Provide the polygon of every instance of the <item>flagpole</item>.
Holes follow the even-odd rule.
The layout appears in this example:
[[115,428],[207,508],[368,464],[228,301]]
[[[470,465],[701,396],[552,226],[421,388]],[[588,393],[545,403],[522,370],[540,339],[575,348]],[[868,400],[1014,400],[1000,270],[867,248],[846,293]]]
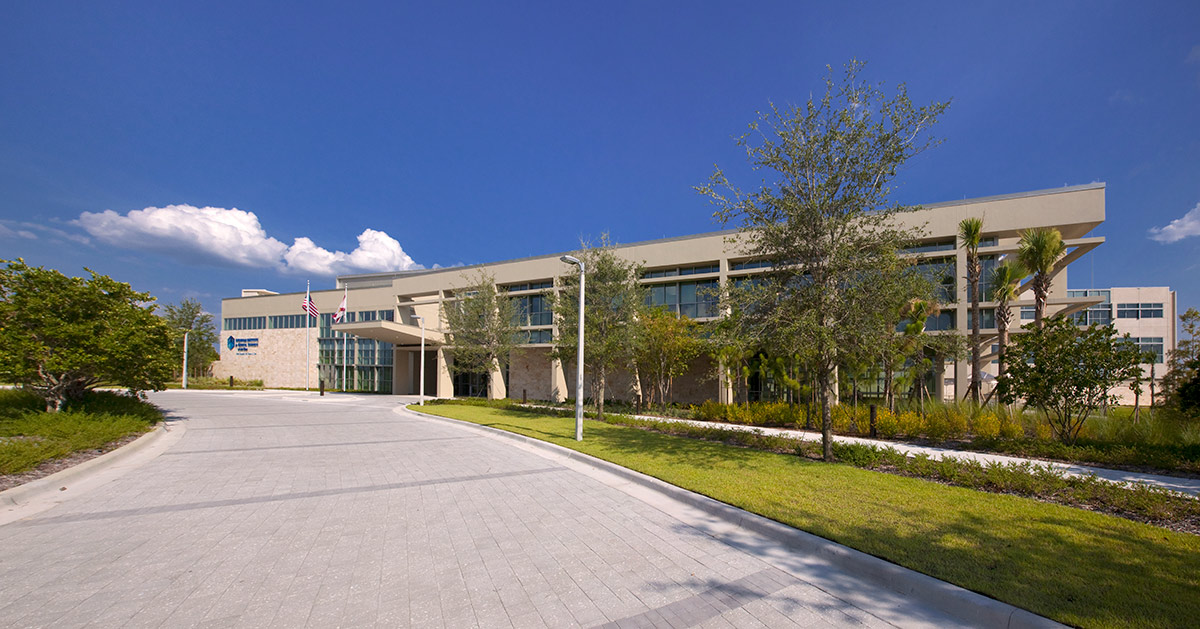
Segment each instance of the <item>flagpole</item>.
[[[343,332],[343,390],[344,392],[348,391],[347,374],[348,336]],[[348,287],[344,285],[344,294],[343,305],[348,311]],[[346,315],[342,314],[343,322],[346,318]]]
[[311,320],[312,316],[309,309],[311,304],[310,289],[310,281],[306,281],[306,297],[305,301],[306,305],[305,313],[306,323],[306,361],[305,365],[306,379],[306,391],[310,390],[310,384],[311,356],[310,352],[311,340]]

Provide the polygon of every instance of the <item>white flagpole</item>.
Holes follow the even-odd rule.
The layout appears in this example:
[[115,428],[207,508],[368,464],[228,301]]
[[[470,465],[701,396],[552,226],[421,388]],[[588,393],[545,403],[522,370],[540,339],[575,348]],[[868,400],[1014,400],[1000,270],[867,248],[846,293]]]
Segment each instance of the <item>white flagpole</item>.
[[306,321],[306,361],[305,365],[306,379],[306,391],[310,390],[310,378],[311,360],[310,348],[311,342],[311,315],[310,306],[311,302],[310,293],[310,282],[306,281],[305,315]]
[[[348,391],[347,374],[348,336],[343,332],[343,392]],[[343,302],[346,306],[346,310],[348,313],[348,287],[344,286],[344,297]],[[344,312],[342,316],[342,321],[345,322],[347,316]]]

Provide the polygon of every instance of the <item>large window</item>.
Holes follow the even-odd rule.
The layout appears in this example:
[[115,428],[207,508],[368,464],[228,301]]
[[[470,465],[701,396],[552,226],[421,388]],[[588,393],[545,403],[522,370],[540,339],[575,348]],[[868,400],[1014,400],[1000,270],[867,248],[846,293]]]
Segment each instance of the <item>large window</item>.
[[676,284],[656,284],[647,287],[647,305],[664,307],[673,312],[693,319],[714,317],[718,314],[716,308],[718,284],[717,280],[702,280],[704,281],[683,282]]
[[1112,305],[1110,301],[1111,291],[1095,289],[1068,290],[1066,295],[1070,298],[1102,297],[1103,301],[1071,315],[1071,320],[1078,326],[1098,325],[1108,325],[1112,323]]
[[915,265],[918,271],[927,277],[937,288],[937,300],[942,303],[955,303],[957,299],[956,290],[956,264],[954,258],[942,258],[933,260],[922,260]]
[[648,270],[642,274],[642,278],[647,279],[669,277],[703,274],[715,273],[719,272],[719,266],[716,262],[712,263],[687,267],[680,267]]
[[249,330],[265,329],[267,326],[267,316],[258,316],[256,317],[240,317],[224,318],[223,325],[223,329],[228,331]]
[[536,294],[517,297],[512,298],[515,306],[516,314],[515,324],[519,326],[548,326],[553,324],[553,317],[549,298],[545,295]]
[[1145,319],[1154,318],[1163,318],[1164,314],[1163,303],[1121,303],[1117,305],[1117,318]]
[[1128,340],[1136,345],[1140,351],[1153,353],[1155,355],[1154,364],[1160,364],[1164,363],[1164,348],[1163,337],[1132,337]]
[[268,320],[268,328],[273,329],[303,328],[309,326],[309,321],[307,321],[308,315],[303,314],[281,315],[270,316]]

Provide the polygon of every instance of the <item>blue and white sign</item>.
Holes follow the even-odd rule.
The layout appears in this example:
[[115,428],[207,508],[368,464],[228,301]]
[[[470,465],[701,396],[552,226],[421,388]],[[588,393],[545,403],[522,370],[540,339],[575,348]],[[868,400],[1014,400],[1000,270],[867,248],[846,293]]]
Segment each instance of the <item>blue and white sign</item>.
[[259,338],[236,338],[232,335],[227,338],[226,346],[230,351],[235,351],[236,355],[256,355],[257,351],[249,351],[253,349],[256,350],[259,342]]

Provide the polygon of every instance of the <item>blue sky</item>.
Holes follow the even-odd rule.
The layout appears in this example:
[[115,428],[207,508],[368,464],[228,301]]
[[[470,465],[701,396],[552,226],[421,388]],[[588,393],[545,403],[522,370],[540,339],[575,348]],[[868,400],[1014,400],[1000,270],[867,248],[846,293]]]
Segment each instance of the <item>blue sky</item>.
[[745,157],[732,141],[767,103],[798,103],[820,88],[825,66],[863,58],[870,80],[906,83],[915,101],[954,100],[937,133],[946,143],[909,163],[899,176],[898,201],[926,203],[1104,181],[1107,187],[1106,244],[1071,267],[1071,287],[1167,285],[1179,291],[1180,309],[1200,306],[1200,8],[1197,2],[1005,2],[987,3],[715,3],[288,3],[64,3],[23,2],[6,5],[0,36],[0,258],[17,257],[79,275],[85,265],[151,292],[167,303],[198,296],[212,312],[246,286],[292,291],[333,286],[332,272],[485,262],[565,250],[608,230],[618,243],[716,230],[708,202],[692,190],[719,164],[741,176]]

